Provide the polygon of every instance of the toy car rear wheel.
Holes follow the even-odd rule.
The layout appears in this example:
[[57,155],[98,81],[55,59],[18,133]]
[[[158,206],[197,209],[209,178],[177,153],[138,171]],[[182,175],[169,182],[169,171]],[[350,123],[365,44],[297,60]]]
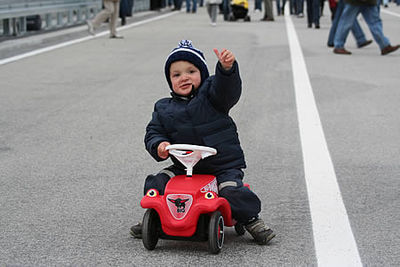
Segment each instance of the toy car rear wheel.
[[149,250],[154,250],[157,244],[159,237],[160,224],[160,220],[157,212],[153,209],[148,209],[145,213],[143,218],[142,227],[142,239],[144,247]]
[[218,254],[220,251],[223,245],[224,239],[224,222],[223,217],[219,211],[215,211],[212,215],[209,222],[208,243],[210,253],[214,254]]

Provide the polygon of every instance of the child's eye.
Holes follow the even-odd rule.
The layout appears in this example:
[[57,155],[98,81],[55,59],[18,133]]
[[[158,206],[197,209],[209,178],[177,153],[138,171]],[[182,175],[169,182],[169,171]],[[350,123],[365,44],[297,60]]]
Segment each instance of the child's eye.
[[179,77],[179,74],[177,73],[172,75],[174,77]]

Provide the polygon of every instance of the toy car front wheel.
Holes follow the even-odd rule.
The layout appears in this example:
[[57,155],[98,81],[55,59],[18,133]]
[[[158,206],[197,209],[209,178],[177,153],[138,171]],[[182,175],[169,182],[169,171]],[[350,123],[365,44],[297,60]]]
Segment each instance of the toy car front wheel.
[[223,245],[224,239],[224,222],[223,217],[219,211],[215,211],[212,215],[210,219],[209,226],[208,241],[209,249],[210,253],[214,254],[218,254],[220,251]]
[[144,247],[149,250],[154,250],[157,244],[159,236],[160,222],[160,220],[157,212],[153,209],[148,209],[145,213],[143,218],[142,227],[142,239]]

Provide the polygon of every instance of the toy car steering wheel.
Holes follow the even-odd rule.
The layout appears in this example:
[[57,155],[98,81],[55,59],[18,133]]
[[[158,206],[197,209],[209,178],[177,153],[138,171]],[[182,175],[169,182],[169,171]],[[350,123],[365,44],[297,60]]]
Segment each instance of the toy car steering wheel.
[[168,152],[180,161],[187,169],[187,176],[192,176],[193,166],[200,160],[213,155],[217,154],[217,150],[213,148],[209,147],[195,145],[183,144],[175,144],[173,145],[169,145],[165,148],[170,151]]

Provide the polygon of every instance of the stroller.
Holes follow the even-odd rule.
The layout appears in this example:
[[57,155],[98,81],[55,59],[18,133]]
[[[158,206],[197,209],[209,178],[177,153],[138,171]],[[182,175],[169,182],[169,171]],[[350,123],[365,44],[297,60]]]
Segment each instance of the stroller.
[[230,21],[235,21],[238,19],[244,19],[244,21],[249,21],[251,20],[249,15],[248,14],[248,0],[232,0],[231,3],[231,7],[232,13],[230,16]]

